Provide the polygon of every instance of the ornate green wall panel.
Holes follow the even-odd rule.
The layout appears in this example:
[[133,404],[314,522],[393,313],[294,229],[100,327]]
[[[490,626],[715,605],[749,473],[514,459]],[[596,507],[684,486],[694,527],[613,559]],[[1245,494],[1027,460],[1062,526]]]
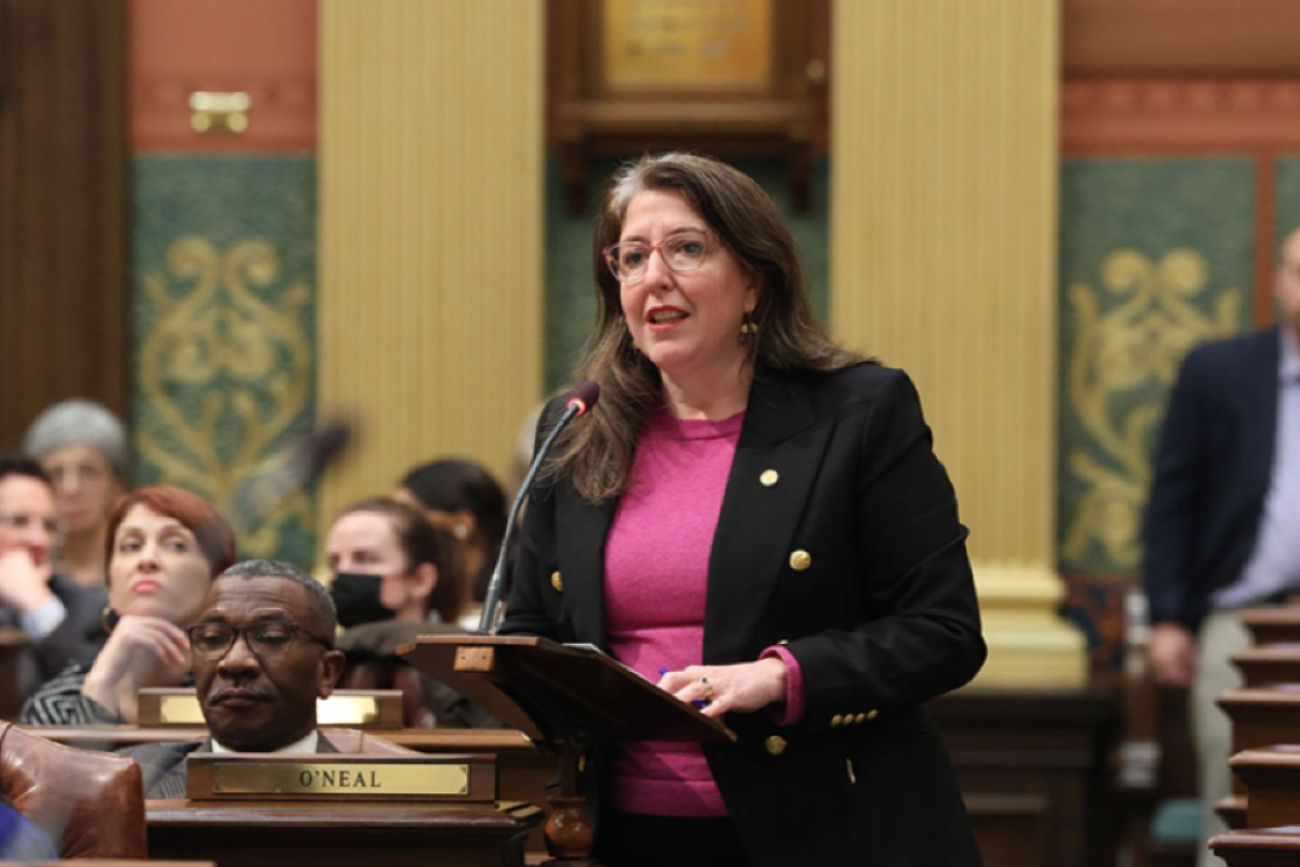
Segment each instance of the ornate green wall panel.
[[137,157],[134,167],[134,438],[138,484],[175,483],[216,501],[237,528],[242,555],[280,557],[309,567],[314,559],[314,506],[309,492],[278,499],[271,468],[283,464],[283,448],[311,427],[314,412],[316,180],[315,157],[210,157],[149,155]]
[[[596,166],[590,174],[588,212],[577,216],[568,212],[560,179],[558,159],[548,160],[547,174],[546,277],[545,374],[546,389],[557,389],[570,381],[571,372],[594,322],[595,306],[591,245],[599,200],[618,163],[611,162]],[[733,162],[762,185],[782,213],[801,250],[814,304],[825,322],[827,317],[828,239],[827,163],[824,159],[814,167],[811,208],[806,215],[793,212],[782,162],[769,160],[750,160]]]
[[1300,227],[1300,156],[1289,156],[1276,160],[1275,165],[1275,238],[1274,251],[1278,248],[1283,237],[1292,230]]
[[1059,341],[1058,532],[1060,567],[1067,572],[1133,573],[1139,568],[1141,515],[1150,479],[1150,455],[1161,423],[1166,395],[1186,350],[1200,341],[1236,333],[1249,325],[1253,269],[1255,169],[1247,159],[1069,160],[1062,166]]

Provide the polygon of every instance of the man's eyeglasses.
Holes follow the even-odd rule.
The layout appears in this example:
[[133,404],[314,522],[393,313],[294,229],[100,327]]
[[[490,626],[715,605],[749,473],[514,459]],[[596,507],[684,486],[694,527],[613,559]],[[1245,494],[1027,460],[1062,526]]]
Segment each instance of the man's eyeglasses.
[[192,626],[187,630],[192,652],[200,658],[215,659],[222,657],[230,650],[241,635],[245,638],[250,650],[257,656],[273,656],[284,651],[296,636],[318,643],[327,649],[333,648],[333,642],[315,635],[289,621],[267,620],[240,627],[223,621],[205,621]]
[[617,280],[622,283],[635,283],[646,274],[651,254],[658,250],[667,268],[675,273],[686,273],[697,270],[704,264],[709,254],[708,235],[702,232],[688,231],[674,234],[658,244],[650,244],[640,241],[626,241],[611,245],[603,251],[606,263]]

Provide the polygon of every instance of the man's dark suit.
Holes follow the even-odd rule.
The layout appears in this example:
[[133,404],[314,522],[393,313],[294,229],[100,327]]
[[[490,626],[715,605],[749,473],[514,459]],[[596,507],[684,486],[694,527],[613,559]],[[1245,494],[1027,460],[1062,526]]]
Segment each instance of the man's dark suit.
[[[123,751],[141,766],[145,796],[150,799],[184,799],[186,795],[186,758],[193,752],[211,752],[211,739],[198,742],[172,743],[148,743]],[[322,733],[318,732],[317,754],[338,753],[339,749]]]
[[[715,665],[753,661],[765,648],[783,642],[799,662],[805,685],[805,717],[794,726],[780,727],[768,711],[731,715],[725,721],[741,737],[735,745],[705,745],[706,759],[754,865],[861,864],[963,867],[980,863],[947,752],[920,704],[971,679],[985,659],[977,603],[952,487],[935,456],[915,391],[904,373],[864,364],[834,374],[758,375],[752,388],[709,560],[702,663]],[[605,646],[603,550],[616,504],[596,506],[581,499],[568,481],[549,481],[532,492],[503,632],[528,633]],[[588,787],[600,784],[595,761],[588,764]]]
[[1163,431],[1153,465],[1153,482],[1146,513],[1144,571],[1151,623],[1178,622],[1194,631],[1210,610],[1213,592],[1237,581],[1254,547],[1271,473],[1277,413],[1280,336],[1276,328],[1232,339],[1200,345],[1187,354],[1170,398]]

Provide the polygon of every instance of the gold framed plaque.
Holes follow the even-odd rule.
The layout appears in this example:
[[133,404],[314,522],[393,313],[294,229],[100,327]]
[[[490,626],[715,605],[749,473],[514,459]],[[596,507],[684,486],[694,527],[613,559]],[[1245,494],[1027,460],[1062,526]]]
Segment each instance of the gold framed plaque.
[[773,0],[604,0],[602,11],[603,81],[610,92],[657,90],[723,90],[760,92],[770,87],[774,67]]
[[548,147],[560,153],[562,178],[570,211],[581,214],[586,209],[588,172],[593,158],[625,158],[675,148],[696,150],[724,157],[776,157],[786,164],[795,210],[808,209],[814,155],[825,153],[828,141],[827,76],[830,41],[830,0],[548,0],[547,66]]

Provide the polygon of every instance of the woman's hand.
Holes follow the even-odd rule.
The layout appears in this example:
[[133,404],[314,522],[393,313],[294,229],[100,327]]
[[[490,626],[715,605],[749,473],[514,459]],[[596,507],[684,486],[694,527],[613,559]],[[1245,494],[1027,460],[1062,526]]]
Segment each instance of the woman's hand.
[[167,620],[149,616],[127,615],[121,618],[105,645],[96,658],[83,684],[82,693],[113,713],[131,723],[135,723],[136,693],[140,687],[178,684],[190,667],[189,643],[185,632]]
[[719,666],[688,666],[681,671],[667,672],[657,685],[685,702],[702,701],[708,702],[701,711],[707,716],[717,718],[728,712],[751,712],[785,700],[787,676],[786,665],[779,658],[768,658],[753,662]]

